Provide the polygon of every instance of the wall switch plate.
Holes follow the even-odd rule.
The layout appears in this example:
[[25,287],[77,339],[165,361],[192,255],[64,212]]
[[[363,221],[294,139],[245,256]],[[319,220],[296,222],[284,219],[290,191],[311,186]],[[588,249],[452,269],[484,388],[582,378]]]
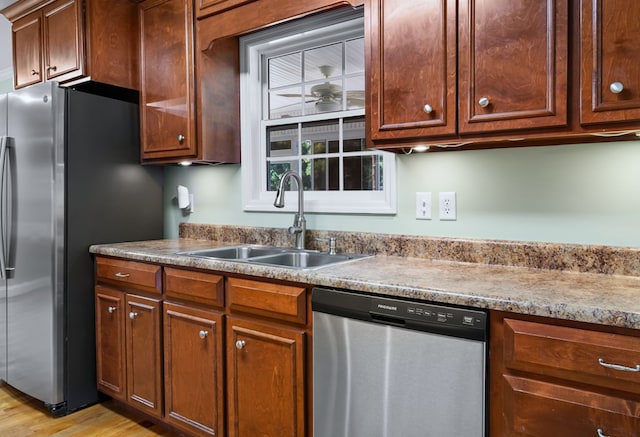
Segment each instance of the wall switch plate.
[[423,220],[430,220],[432,217],[432,196],[431,192],[416,192],[416,219]]
[[439,192],[439,220],[457,220],[456,199],[456,192]]

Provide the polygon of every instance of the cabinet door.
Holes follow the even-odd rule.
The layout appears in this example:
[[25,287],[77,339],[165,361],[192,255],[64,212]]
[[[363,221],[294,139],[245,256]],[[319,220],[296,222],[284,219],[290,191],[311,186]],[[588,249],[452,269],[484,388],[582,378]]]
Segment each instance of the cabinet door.
[[456,134],[456,0],[373,0],[371,4],[366,26],[366,39],[372,44],[368,56],[368,80],[370,92],[367,114],[371,125],[371,139],[376,140],[387,140]]
[[573,437],[596,436],[640,436],[640,404],[636,401],[576,388],[553,384],[533,379],[505,375],[504,412],[505,436],[540,437],[554,436]]
[[64,81],[83,74],[83,60],[84,56],[81,9],[75,0],[58,0],[43,9],[44,55],[44,68],[45,80],[51,80]]
[[193,15],[192,0],[148,0],[140,4],[139,14],[141,42],[140,61],[141,99],[140,103],[141,119],[141,143],[143,159],[166,158],[187,158],[196,156],[196,145],[194,117],[193,56]]
[[13,23],[12,27],[13,45],[14,80],[15,88],[21,88],[42,81],[42,52],[41,13],[37,11]]
[[582,0],[581,16],[581,97],[581,120],[582,124],[610,122],[630,122],[640,120],[640,44],[640,2],[625,0]]
[[158,417],[162,415],[161,366],[161,321],[160,304],[159,300],[130,295],[126,295],[126,346],[127,380],[127,401],[143,411]]
[[305,420],[304,333],[299,330],[263,324],[229,317],[227,328],[227,352],[229,427],[228,436],[233,437],[253,436],[276,437],[304,436]]
[[459,0],[459,93],[460,133],[526,129],[567,125],[568,13],[567,0],[514,0],[507,2],[468,0]]
[[126,391],[125,356],[125,316],[124,293],[101,286],[95,286],[96,338],[97,382],[99,390],[117,399],[124,400]]
[[164,358],[165,380],[165,419],[172,424],[196,435],[224,435],[222,355],[223,349],[222,314],[211,311],[205,311],[174,304],[164,303]]

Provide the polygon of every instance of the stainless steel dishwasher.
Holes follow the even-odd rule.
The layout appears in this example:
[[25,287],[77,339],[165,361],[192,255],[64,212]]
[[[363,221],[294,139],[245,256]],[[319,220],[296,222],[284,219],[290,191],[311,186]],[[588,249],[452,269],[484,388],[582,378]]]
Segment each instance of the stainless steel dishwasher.
[[313,327],[313,437],[473,437],[486,435],[486,359],[487,313],[482,311],[314,287],[312,295]]

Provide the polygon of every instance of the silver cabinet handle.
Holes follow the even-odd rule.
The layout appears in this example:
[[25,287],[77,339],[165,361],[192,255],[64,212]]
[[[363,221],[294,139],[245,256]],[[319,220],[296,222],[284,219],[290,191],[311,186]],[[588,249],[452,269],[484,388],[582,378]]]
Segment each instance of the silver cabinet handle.
[[108,311],[110,314],[115,312],[117,308],[118,307],[113,306],[109,306],[108,309]]
[[119,278],[127,278],[131,275],[128,273],[124,273],[119,272],[115,273],[115,276]]
[[425,104],[423,108],[424,112],[427,114],[431,114],[433,111],[433,107],[431,105],[427,104]]
[[205,339],[208,335],[208,331],[204,330],[200,330],[199,332],[199,336],[201,339]]
[[184,135],[180,134],[177,137],[177,139],[179,143],[183,143],[185,139]]
[[478,102],[479,106],[485,108],[490,105],[490,100],[486,97],[481,97]]
[[601,428],[598,428],[597,431],[598,437],[611,437],[609,436],[604,434]]
[[614,82],[610,84],[609,88],[612,93],[617,94],[621,93],[624,89],[624,87],[622,83],[620,82]]
[[239,349],[243,349],[246,344],[247,343],[243,340],[237,340],[235,344],[236,348]]
[[640,372],[640,364],[638,365],[634,368],[621,365],[606,363],[603,358],[598,358],[598,362],[601,366],[612,369],[621,371],[634,372]]
[[134,318],[138,316],[138,313],[136,312],[131,312],[129,313],[129,317],[131,320],[136,319]]

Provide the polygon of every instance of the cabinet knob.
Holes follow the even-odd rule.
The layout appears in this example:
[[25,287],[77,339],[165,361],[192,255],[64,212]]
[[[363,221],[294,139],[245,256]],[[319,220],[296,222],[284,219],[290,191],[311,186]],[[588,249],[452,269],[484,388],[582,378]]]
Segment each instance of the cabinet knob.
[[243,349],[246,344],[247,343],[243,340],[237,340],[235,344],[236,348],[239,349]]
[[177,137],[178,142],[182,144],[183,143],[185,139],[184,135],[180,134]]
[[490,102],[489,98],[482,96],[478,101],[479,106],[480,106],[483,108],[485,108],[489,106]]
[[129,313],[129,317],[131,320],[136,319],[134,318],[138,316],[138,313],[134,312],[131,312]]
[[47,71],[54,71],[54,73],[57,69],[57,67],[55,66],[47,66]]
[[610,84],[609,88],[612,93],[617,94],[621,93],[624,89],[624,87],[622,83],[620,82],[614,82]]
[[204,330],[200,330],[199,332],[199,336],[201,339],[205,339],[208,335],[208,331]]
[[31,74],[34,76],[39,75],[39,72],[34,69],[32,69]]
[[109,306],[108,308],[108,312],[110,313],[114,313],[115,312],[117,308],[114,306]]
[[427,104],[425,104],[423,108],[424,112],[427,114],[431,114],[433,111],[433,107],[431,105]]

